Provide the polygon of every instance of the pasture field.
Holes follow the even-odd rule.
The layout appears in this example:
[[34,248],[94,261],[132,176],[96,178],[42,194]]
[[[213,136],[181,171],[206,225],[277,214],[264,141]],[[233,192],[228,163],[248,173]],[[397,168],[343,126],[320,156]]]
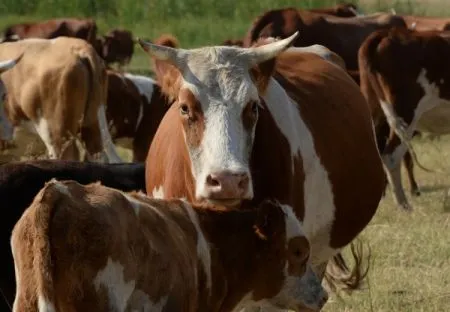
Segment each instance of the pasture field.
[[[415,210],[409,214],[396,207],[389,187],[376,215],[360,237],[371,246],[372,264],[365,288],[348,296],[343,293],[341,298],[333,295],[325,308],[324,312],[358,312],[362,311],[391,312],[407,312],[411,311],[438,312],[450,311],[450,196],[447,205],[443,205],[450,186],[450,136],[444,136],[436,140],[425,138],[415,138],[413,143],[419,158],[425,166],[440,172],[428,173],[416,167],[416,175],[422,191],[422,196],[410,199]],[[58,16],[95,16],[102,34],[112,27],[122,27],[132,30],[136,36],[153,39],[165,32],[170,32],[178,38],[183,47],[218,44],[226,39],[243,37],[253,18],[267,9],[286,6],[317,7],[333,4],[337,1],[291,0],[239,0],[218,1],[204,0],[164,0],[154,1],[98,0],[94,1],[82,0],[39,0],[35,1],[21,0],[1,0],[0,5],[0,29],[9,24]],[[405,13],[450,16],[450,0],[409,0],[360,0],[360,5],[365,12],[394,9],[399,13]],[[35,158],[44,151],[44,147],[37,137],[19,128],[15,135],[18,147],[0,153],[0,162],[12,160]],[[136,47],[135,54],[128,70],[137,73],[150,73],[149,62],[140,48]],[[131,160],[130,141],[121,141],[118,145],[120,155],[127,160]],[[409,190],[409,184],[403,171],[405,189]]]

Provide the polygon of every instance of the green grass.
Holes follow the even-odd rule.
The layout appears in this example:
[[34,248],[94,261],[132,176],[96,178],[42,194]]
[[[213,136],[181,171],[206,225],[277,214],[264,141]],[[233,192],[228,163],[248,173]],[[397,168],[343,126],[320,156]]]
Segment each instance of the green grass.
[[[123,27],[132,31],[134,35],[143,38],[154,39],[163,33],[170,33],[176,36],[183,47],[190,48],[205,45],[219,44],[226,39],[243,37],[254,18],[266,10],[290,6],[302,8],[322,7],[335,4],[339,1],[331,0],[257,0],[225,0],[221,1],[203,0],[136,0],[132,1],[124,0],[38,0],[34,1],[22,0],[1,0],[0,5],[0,30],[7,25],[21,22],[42,20],[49,18],[69,16],[82,17],[95,17],[101,34],[114,27]],[[418,0],[361,0],[352,2],[359,3],[364,12],[372,12],[380,10],[387,11],[391,8],[395,8],[398,13],[408,13],[438,15],[443,15],[450,10],[450,3],[445,0],[430,0],[426,2]],[[149,74],[149,63],[145,54],[138,46],[128,70],[132,72]]]
[[[444,208],[445,195],[450,187],[450,137],[443,137],[438,142],[425,139],[415,139],[414,143],[420,159],[427,167],[444,171],[440,173],[428,173],[416,168],[416,176],[422,187],[422,196],[411,199],[415,210],[411,213],[404,212],[394,205],[390,189],[383,200],[375,217],[361,235],[372,249],[373,261],[366,288],[340,300],[333,295],[323,311],[358,312],[362,311],[393,312],[407,312],[411,311],[440,312],[450,311],[450,207]],[[281,0],[276,2],[272,0],[225,0],[221,1],[199,0],[162,0],[158,1],[140,0],[131,1],[119,0],[75,0],[71,1],[63,0],[30,1],[26,0],[1,0],[0,5],[0,29],[9,24],[58,16],[95,16],[102,34],[112,27],[124,27],[133,31],[136,36],[153,39],[165,32],[175,34],[183,47],[194,47],[221,43],[225,39],[242,37],[255,17],[266,9],[293,5],[306,8],[331,4],[336,1],[315,1]],[[360,0],[360,5],[367,12],[396,8],[398,13],[405,13],[450,16],[450,2],[443,0],[414,1]],[[43,151],[43,145],[37,142],[30,146],[25,143],[35,139],[30,138],[19,132],[17,139],[20,148],[1,153],[0,160],[25,159],[36,149]],[[131,72],[149,73],[149,63],[142,50],[138,47],[129,68]],[[131,153],[126,144],[118,149],[124,159],[131,159]],[[410,189],[404,178],[405,188]]]

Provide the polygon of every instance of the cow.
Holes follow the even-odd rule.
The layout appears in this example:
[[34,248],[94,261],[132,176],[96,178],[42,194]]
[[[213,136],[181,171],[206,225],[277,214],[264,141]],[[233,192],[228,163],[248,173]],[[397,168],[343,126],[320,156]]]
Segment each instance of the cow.
[[[370,221],[376,211],[385,186],[385,176],[380,155],[377,149],[369,108],[359,88],[341,67],[315,53],[287,49],[296,39],[296,33],[288,38],[248,48],[221,46],[204,47],[191,50],[167,47],[139,40],[141,46],[153,59],[155,71],[164,93],[174,101],[162,120],[151,144],[146,162],[146,189],[149,196],[168,199],[185,197],[190,202],[219,204],[231,209],[247,209],[267,198],[291,205],[305,229],[305,234],[311,243],[311,259],[315,271],[322,280],[328,261],[346,272],[340,250],[352,241]],[[359,286],[365,273],[360,265],[364,255],[363,250],[353,249],[353,256],[357,258],[353,279],[342,286],[352,289]],[[342,278],[332,285],[338,285]]]
[[406,23],[408,27],[413,30],[422,31],[439,30],[441,31],[446,30],[450,30],[450,18],[446,17],[440,17],[422,16],[406,15],[402,15],[402,16]]
[[260,304],[271,308],[300,310],[305,307],[317,311],[325,304],[327,295],[309,264],[310,247],[301,227],[290,206],[266,201],[249,211],[228,211],[216,206],[194,206],[183,200],[169,200],[151,199],[139,193],[126,193],[97,183],[82,185],[74,181],[51,180],[38,194],[13,229],[11,244],[17,276],[17,294],[13,307],[14,311],[107,311],[234,311]]
[[27,38],[33,38],[52,39],[60,36],[73,37],[85,40],[92,44],[94,43],[97,33],[97,27],[96,23],[93,19],[67,18],[60,18],[56,19],[51,19],[38,22],[34,22],[11,25],[5,28],[4,30],[2,42],[15,41]]
[[13,258],[10,249],[10,239],[13,228],[23,213],[31,204],[34,198],[47,182],[54,178],[61,180],[74,180],[82,184],[87,184],[99,181],[106,186],[119,189],[123,191],[145,191],[145,168],[144,163],[132,163],[104,164],[85,162],[54,160],[34,160],[32,161],[15,161],[0,165],[0,202],[9,204],[3,206],[3,216],[0,221],[0,248],[3,252],[3,264],[0,275],[0,292],[4,298],[0,297],[0,311],[8,311],[13,303],[16,289]]
[[128,73],[123,74],[112,70],[108,70],[108,91],[106,113],[110,132],[113,140],[121,138],[132,138],[133,142],[133,161],[144,162],[151,142],[161,120],[169,107],[167,99],[162,93],[159,85],[151,78],[140,75],[135,75]]
[[99,55],[105,60],[106,64],[118,63],[119,68],[125,65],[129,64],[130,61],[134,52],[134,44],[135,42],[131,32],[127,30],[119,29],[113,29],[105,35],[98,38],[95,44],[96,49]]
[[[106,70],[102,61],[91,45],[82,39],[63,37],[53,39],[26,39],[15,42],[8,42],[0,44],[0,58],[10,58],[20,53],[24,54],[20,62],[12,69],[2,74],[1,78],[6,87],[7,95],[4,108],[1,112],[4,122],[8,121],[14,126],[24,123],[30,125],[32,130],[36,131],[46,146],[50,159],[79,160],[79,152],[76,144],[77,136],[81,131],[81,141],[85,144],[88,159],[99,161],[122,162],[117,154],[109,133],[106,121],[105,112],[107,89],[107,81]],[[12,131],[3,134],[3,140],[12,140]]]
[[340,3],[332,7],[322,8],[313,8],[308,10],[312,12],[324,14],[337,16],[340,17],[353,17],[361,15],[359,12],[359,8],[355,4],[351,3]]
[[294,41],[294,46],[300,47],[309,46],[315,44],[323,45],[339,55],[343,58],[349,71],[353,71],[358,70],[358,51],[365,38],[375,30],[390,28],[394,26],[407,27],[401,16],[384,13],[377,13],[369,15],[349,18],[321,15],[293,8],[284,8],[269,11],[258,17],[248,31],[243,44],[244,47],[250,47],[258,38],[262,37],[287,38],[297,31],[302,34]]
[[[392,186],[395,199],[398,205],[407,211],[412,209],[403,188],[401,178],[401,160],[410,147],[409,142],[415,130],[436,134],[445,134],[450,132],[450,114],[447,107],[450,102],[450,62],[446,61],[450,51],[450,43],[448,35],[444,32],[436,31],[425,31],[421,32],[402,28],[395,28],[390,30],[377,31],[366,39],[359,52],[359,63],[361,70],[361,88],[373,112],[377,135],[389,182]],[[419,187],[413,176],[412,162],[410,159],[408,173],[411,184],[412,192],[418,192]]]

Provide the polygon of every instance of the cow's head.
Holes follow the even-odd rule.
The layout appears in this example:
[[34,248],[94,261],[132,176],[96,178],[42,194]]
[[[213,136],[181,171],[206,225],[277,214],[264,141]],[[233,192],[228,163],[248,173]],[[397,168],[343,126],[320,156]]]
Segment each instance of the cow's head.
[[233,206],[245,199],[253,199],[253,186],[249,165],[260,103],[259,94],[264,91],[271,73],[267,74],[266,64],[270,63],[273,70],[273,59],[290,45],[296,37],[297,33],[290,37],[258,47],[246,48],[222,46],[210,47],[189,50],[157,45],[139,40],[140,45],[155,59],[155,71],[164,72],[163,84],[170,80],[170,86],[162,89],[172,98],[179,111],[179,119],[183,126],[183,133],[190,159],[192,172],[195,182],[195,196],[197,200],[203,200],[228,206]]
[[320,310],[327,300],[328,296],[316,274],[312,271],[310,263],[310,245],[303,231],[302,226],[290,206],[272,202],[264,201],[257,207],[258,217],[255,226],[255,230],[267,244],[266,253],[262,253],[257,257],[259,261],[255,261],[256,274],[255,287],[251,292],[251,296],[247,296],[241,302],[242,307],[257,306],[265,306],[269,308],[288,309],[296,311],[303,311],[307,308],[315,311]]

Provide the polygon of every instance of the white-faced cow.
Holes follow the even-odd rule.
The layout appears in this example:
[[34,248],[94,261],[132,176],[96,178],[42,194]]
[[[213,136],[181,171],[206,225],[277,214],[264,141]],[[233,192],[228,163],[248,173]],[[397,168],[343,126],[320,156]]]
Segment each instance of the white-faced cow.
[[[393,188],[395,199],[400,206],[409,211],[412,207],[408,201],[402,185],[401,176],[401,161],[403,156],[408,149],[408,143],[415,130],[437,134],[445,134],[450,132],[450,63],[447,59],[450,54],[450,41],[445,32],[434,31],[420,32],[401,28],[389,30],[379,31],[371,35],[364,43],[359,52],[359,62],[361,70],[361,88],[366,97],[373,112],[378,140],[389,182]],[[410,167],[408,171],[413,192],[418,192],[418,187],[413,175],[411,160]]]
[[[31,124],[33,130],[37,132],[45,144],[50,158],[71,159],[79,159],[78,149],[75,143],[79,132],[87,150],[87,154],[90,159],[115,162],[121,162],[112,143],[106,122],[105,109],[107,90],[107,84],[106,71],[102,61],[90,44],[83,40],[75,38],[59,37],[51,40],[43,39],[26,39],[15,42],[1,43],[0,48],[0,58],[11,58],[23,53],[21,61],[12,69],[2,74],[1,78],[6,87],[7,93],[5,105],[1,112],[4,122],[9,120],[14,127],[23,122]],[[3,140],[12,140],[12,130],[8,133],[3,133]]]
[[[312,52],[287,49],[295,38],[295,34],[289,38],[256,47],[246,48],[223,46],[206,47],[190,50],[173,48],[140,41],[141,46],[154,58],[156,72],[162,84],[162,90],[175,101],[165,115],[151,144],[146,163],[146,193],[166,198],[186,198],[190,201],[215,203],[230,207],[245,209],[249,204],[255,206],[267,197],[292,206],[311,244],[311,261],[320,278],[324,276],[327,263],[332,259],[345,271],[339,251],[354,239],[369,222],[376,211],[385,185],[385,177],[380,156],[376,144],[369,108],[358,87],[341,67]],[[348,286],[357,287],[363,275],[357,275]],[[362,253],[354,252],[360,264]],[[361,273],[361,266],[353,272]]]
[[267,202],[263,202],[254,209],[246,211],[227,211],[220,207],[198,207],[181,200],[165,200],[151,199],[140,193],[125,193],[96,183],[84,186],[74,181],[61,181],[51,180],[39,193],[17,223],[12,233],[11,244],[16,268],[17,292],[13,310],[18,312],[41,311],[209,311],[239,311],[243,308],[261,305],[273,308],[301,311],[306,307],[316,312],[325,304],[327,295],[309,264],[310,247],[301,225],[290,206]]

